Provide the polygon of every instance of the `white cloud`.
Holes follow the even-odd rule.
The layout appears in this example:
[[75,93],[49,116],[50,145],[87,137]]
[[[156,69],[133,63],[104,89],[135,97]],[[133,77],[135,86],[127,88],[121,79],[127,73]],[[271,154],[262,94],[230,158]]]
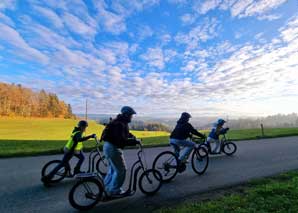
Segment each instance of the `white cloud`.
[[146,25],[144,26],[139,27],[138,32],[139,30],[138,35],[138,39],[143,40],[149,37],[152,37],[154,33],[153,29],[150,27]]
[[79,18],[78,17],[73,15],[69,13],[64,13],[63,16],[63,20],[68,28],[73,32],[79,34],[83,36],[92,37],[96,34],[96,30],[95,26],[91,26],[84,22]]
[[8,9],[12,10],[15,9],[16,4],[16,0],[1,0],[0,3],[0,10],[4,10]]
[[63,23],[60,17],[52,10],[51,9],[38,6],[36,6],[34,7],[36,11],[40,14],[41,14],[47,18],[52,22],[54,26],[58,28],[62,28],[63,27]]
[[183,15],[180,17],[180,18],[183,24],[187,25],[189,24],[193,24],[195,22],[196,18],[197,17],[193,14],[187,13]]
[[[237,17],[241,18],[245,17],[254,16],[258,17],[260,19],[274,20],[278,18],[279,18],[279,16],[270,14],[268,14],[268,12],[278,7],[287,1],[285,0],[263,0],[259,1],[249,0],[239,0],[234,4],[233,4],[230,10],[233,17]],[[228,6],[224,8],[228,9]]]
[[235,2],[230,9],[231,14],[233,17],[238,16],[241,14],[245,13],[246,8],[250,5],[253,4],[254,0],[237,0],[239,1]]
[[97,10],[98,16],[97,18],[100,23],[104,28],[105,30],[109,32],[117,35],[122,33],[126,31],[127,28],[126,23],[126,19],[133,14],[154,6],[159,4],[159,0],[124,0],[120,1],[118,0],[114,0],[111,5],[107,5],[105,1],[93,1],[95,6]]
[[282,17],[280,16],[282,15],[272,14],[270,15],[262,15],[257,17],[257,19],[262,20],[268,20],[269,21],[276,20]]
[[141,58],[147,62],[150,66],[155,67],[159,69],[163,69],[165,65],[164,56],[163,52],[161,48],[157,47],[158,48],[149,48],[147,51],[147,52],[140,56]]
[[251,3],[247,8],[246,7],[244,13],[240,15],[245,17],[247,16],[251,16],[261,14],[263,14],[279,6],[287,1],[288,0],[264,0],[256,2],[255,1],[252,5]]
[[218,24],[217,20],[214,18],[210,19],[204,19],[204,21],[195,26],[187,33],[178,33],[175,37],[175,41],[181,44],[184,44],[188,46],[189,49],[198,47],[200,41],[201,42],[205,42],[208,40],[217,36],[217,32],[216,31]]
[[205,14],[214,9],[229,10],[231,14],[232,17],[236,17],[240,18],[252,16],[256,16],[258,19],[263,20],[274,20],[280,18],[280,16],[278,15],[268,14],[270,11],[278,7],[287,1],[288,0],[258,0],[260,1],[252,0],[206,0],[204,1],[197,1],[194,5],[194,11],[198,12],[200,14]]
[[7,16],[3,13],[0,12],[0,21],[8,25],[13,27],[15,25],[13,21]]
[[168,0],[169,3],[174,4],[184,4],[188,3],[188,0]]
[[222,1],[223,0],[206,0],[204,1],[200,1],[196,2],[195,6],[194,7],[195,10],[200,14],[205,14],[209,11],[214,9],[218,7]]
[[34,61],[35,60],[43,64],[47,63],[49,59],[48,58],[47,56],[38,50],[31,47],[28,44],[16,30],[11,27],[4,24],[0,23],[0,27],[1,31],[0,35],[0,39],[5,41],[16,48],[16,50],[15,54],[20,56],[24,58],[27,58]]

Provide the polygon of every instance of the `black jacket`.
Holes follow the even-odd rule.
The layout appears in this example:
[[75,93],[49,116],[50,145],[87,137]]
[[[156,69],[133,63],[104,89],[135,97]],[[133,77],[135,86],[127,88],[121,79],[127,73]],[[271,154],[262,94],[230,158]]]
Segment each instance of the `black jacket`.
[[205,138],[205,136],[196,130],[191,124],[186,121],[182,119],[181,119],[177,121],[177,125],[176,126],[172,132],[170,136],[170,138],[174,139],[183,140],[187,139],[190,135],[191,134],[193,134],[199,137],[204,138]]
[[125,146],[132,145],[136,145],[137,143],[135,136],[133,136],[130,132],[129,134],[129,129],[128,125],[129,121],[123,116],[120,113],[117,117],[108,124],[107,125],[103,131],[101,138],[101,140],[106,141],[111,143],[119,148],[124,148]]

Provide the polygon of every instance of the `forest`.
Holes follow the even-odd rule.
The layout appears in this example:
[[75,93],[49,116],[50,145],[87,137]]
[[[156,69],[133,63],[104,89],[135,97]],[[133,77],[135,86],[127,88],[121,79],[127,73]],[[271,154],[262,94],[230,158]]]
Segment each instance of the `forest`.
[[52,93],[47,93],[44,89],[36,92],[31,89],[26,88],[19,84],[12,84],[0,83],[0,116],[17,117],[36,117],[59,118],[73,118],[75,117],[72,111],[71,105],[67,104],[63,101],[59,100],[56,94]]

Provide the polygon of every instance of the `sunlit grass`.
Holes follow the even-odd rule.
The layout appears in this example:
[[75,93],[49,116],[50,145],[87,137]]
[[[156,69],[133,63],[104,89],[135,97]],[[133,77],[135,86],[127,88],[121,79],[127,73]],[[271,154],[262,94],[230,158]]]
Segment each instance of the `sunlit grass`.
[[[76,124],[78,120],[52,119],[36,119],[12,118],[8,119],[0,118],[0,157],[32,155],[47,154],[60,153],[62,148],[68,139],[73,128]],[[168,141],[169,133],[158,131],[130,131],[137,137],[143,139],[143,144],[146,146],[168,145]],[[260,137],[261,133],[260,129],[249,129],[235,130],[231,129],[226,137],[233,140],[242,140],[255,139]],[[265,135],[268,137],[276,137],[298,135],[298,128],[276,128],[274,129],[265,129]],[[98,124],[94,121],[89,121],[89,125],[86,134],[96,133],[99,137],[104,127],[104,126]],[[85,146],[87,150],[94,146],[94,142],[91,140],[85,143]],[[204,130],[203,133],[208,134],[208,130]]]
[[297,188],[298,184],[298,172],[294,171],[280,175],[275,177],[252,181],[247,186],[243,193],[235,193],[216,199],[209,201],[201,201],[185,203],[173,208],[164,208],[158,211],[160,213],[193,213],[197,212],[206,213],[216,212],[221,213],[228,213],[233,212],[240,213],[263,212],[298,212],[298,192]]

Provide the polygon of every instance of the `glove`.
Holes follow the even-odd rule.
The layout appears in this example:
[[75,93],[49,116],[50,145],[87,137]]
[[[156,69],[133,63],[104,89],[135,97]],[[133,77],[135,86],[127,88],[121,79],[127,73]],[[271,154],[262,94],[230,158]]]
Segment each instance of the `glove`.
[[92,134],[91,137],[92,138],[96,138],[96,134]]
[[227,127],[229,128],[226,128],[226,132],[227,131],[231,128]]

